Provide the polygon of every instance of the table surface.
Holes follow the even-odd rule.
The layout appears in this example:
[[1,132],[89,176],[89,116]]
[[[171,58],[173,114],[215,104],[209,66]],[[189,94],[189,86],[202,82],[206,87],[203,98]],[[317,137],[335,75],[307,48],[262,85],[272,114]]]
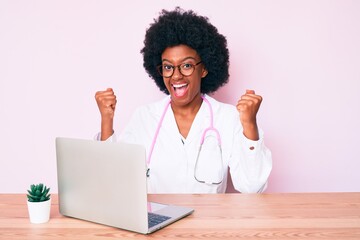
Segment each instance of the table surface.
[[295,239],[360,239],[360,193],[278,193],[276,194],[171,194],[149,195],[149,200],[154,201],[182,205],[194,208],[195,212],[189,216],[162,229],[150,235],[144,235],[81,220],[65,217],[59,213],[57,195],[52,193],[51,217],[49,223],[39,224],[33,224],[29,223],[25,194],[0,194],[0,239],[12,240],[24,239],[28,240],[79,239],[144,239],[148,238],[161,239]]

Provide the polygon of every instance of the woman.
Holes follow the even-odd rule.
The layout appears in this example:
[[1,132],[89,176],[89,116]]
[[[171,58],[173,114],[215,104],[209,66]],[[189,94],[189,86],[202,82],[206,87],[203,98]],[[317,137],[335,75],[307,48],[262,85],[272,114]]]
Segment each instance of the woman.
[[[219,102],[207,95],[214,92],[228,81],[229,54],[225,37],[219,33],[215,27],[211,25],[206,17],[199,16],[192,11],[184,11],[178,7],[173,11],[163,11],[146,32],[144,47],[141,51],[144,61],[144,68],[157,85],[159,89],[168,95],[160,101],[139,108],[135,113],[120,137],[122,141],[144,145],[147,153],[148,175],[148,193],[224,193],[227,185],[227,171],[229,167],[235,189],[241,192],[260,192],[264,190],[272,167],[271,152],[264,146],[263,135],[257,125],[256,116],[262,100],[261,96],[255,94],[254,90],[247,90],[245,94],[240,97],[236,107]],[[113,121],[116,104],[116,97],[112,89],[96,92],[95,96],[101,115],[101,132],[98,139],[116,141],[113,130]]]

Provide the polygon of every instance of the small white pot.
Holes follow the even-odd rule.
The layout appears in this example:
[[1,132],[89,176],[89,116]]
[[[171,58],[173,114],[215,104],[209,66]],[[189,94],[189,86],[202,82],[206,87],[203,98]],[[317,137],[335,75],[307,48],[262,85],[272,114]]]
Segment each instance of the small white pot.
[[51,199],[49,199],[49,200],[41,202],[31,202],[27,201],[29,216],[31,224],[32,223],[37,223],[35,224],[41,223],[45,223],[49,221],[50,215],[51,203]]

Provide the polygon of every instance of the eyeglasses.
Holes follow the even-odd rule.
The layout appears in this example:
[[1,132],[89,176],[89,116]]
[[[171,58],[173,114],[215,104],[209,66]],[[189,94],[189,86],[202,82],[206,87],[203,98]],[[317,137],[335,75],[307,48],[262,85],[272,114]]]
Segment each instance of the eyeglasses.
[[157,69],[160,75],[167,78],[172,77],[175,71],[175,68],[178,68],[180,73],[184,76],[187,77],[191,75],[194,71],[196,66],[203,62],[201,61],[195,64],[187,63],[183,63],[179,65],[175,66],[164,64],[157,66]]

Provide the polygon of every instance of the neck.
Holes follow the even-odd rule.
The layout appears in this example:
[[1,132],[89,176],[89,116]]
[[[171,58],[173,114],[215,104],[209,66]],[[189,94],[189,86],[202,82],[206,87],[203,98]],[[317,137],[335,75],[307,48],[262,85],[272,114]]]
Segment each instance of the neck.
[[191,127],[196,115],[198,112],[201,106],[203,100],[201,96],[201,94],[199,94],[190,102],[186,104],[176,104],[176,102],[171,101],[171,106],[179,132],[184,138],[187,138],[188,134],[190,131]]
[[178,115],[189,116],[196,115],[200,108],[203,101],[202,97],[199,93],[199,95],[195,97],[192,101],[184,105],[177,104],[173,102],[171,102],[171,107],[174,113],[174,115]]

